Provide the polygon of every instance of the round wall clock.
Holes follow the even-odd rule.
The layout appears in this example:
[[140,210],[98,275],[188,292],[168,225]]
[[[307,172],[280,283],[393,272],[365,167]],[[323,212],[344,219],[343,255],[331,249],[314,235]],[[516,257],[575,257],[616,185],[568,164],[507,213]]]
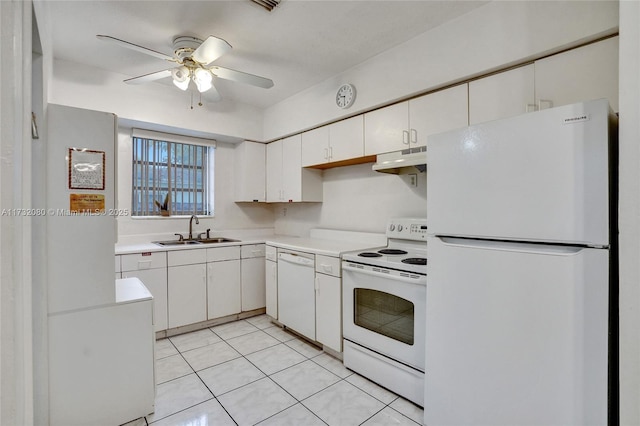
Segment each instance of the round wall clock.
[[344,84],[340,86],[336,94],[336,103],[338,107],[345,109],[350,107],[354,103],[356,95],[356,91],[355,87],[351,84]]

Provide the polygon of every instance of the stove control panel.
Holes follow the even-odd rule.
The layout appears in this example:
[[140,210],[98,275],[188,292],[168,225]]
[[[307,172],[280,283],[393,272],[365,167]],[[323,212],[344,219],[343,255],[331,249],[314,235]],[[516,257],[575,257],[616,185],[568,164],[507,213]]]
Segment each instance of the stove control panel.
[[410,240],[420,241],[422,240],[426,241],[427,233],[427,226],[426,219],[416,218],[393,218],[389,220],[386,232],[386,236],[390,238]]

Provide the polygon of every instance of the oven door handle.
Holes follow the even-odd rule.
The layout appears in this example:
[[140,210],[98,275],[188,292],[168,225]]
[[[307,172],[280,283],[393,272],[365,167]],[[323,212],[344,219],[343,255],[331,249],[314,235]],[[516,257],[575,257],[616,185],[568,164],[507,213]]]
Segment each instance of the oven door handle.
[[347,263],[343,263],[342,268],[345,271],[350,271],[364,274],[387,279],[391,279],[397,281],[414,284],[422,284],[426,283],[426,276],[410,273],[406,273],[407,276],[392,274],[394,275],[388,273],[375,271],[368,267],[360,268],[351,266]]

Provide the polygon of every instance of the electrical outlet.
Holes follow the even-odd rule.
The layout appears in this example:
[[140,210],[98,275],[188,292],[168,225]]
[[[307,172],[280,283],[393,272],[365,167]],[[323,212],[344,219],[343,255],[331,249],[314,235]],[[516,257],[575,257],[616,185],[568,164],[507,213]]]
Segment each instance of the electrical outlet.
[[287,208],[285,208],[287,207],[283,208],[282,213],[283,217],[286,217],[287,212]]
[[410,186],[415,187],[417,187],[417,174],[409,174],[409,180]]

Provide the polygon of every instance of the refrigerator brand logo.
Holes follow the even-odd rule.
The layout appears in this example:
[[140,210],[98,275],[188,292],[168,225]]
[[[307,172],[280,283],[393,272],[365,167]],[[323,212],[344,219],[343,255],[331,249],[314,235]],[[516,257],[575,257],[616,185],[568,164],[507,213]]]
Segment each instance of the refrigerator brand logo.
[[581,115],[575,116],[563,119],[563,124],[572,124],[574,123],[588,121],[589,119],[589,115],[587,114],[583,114]]

